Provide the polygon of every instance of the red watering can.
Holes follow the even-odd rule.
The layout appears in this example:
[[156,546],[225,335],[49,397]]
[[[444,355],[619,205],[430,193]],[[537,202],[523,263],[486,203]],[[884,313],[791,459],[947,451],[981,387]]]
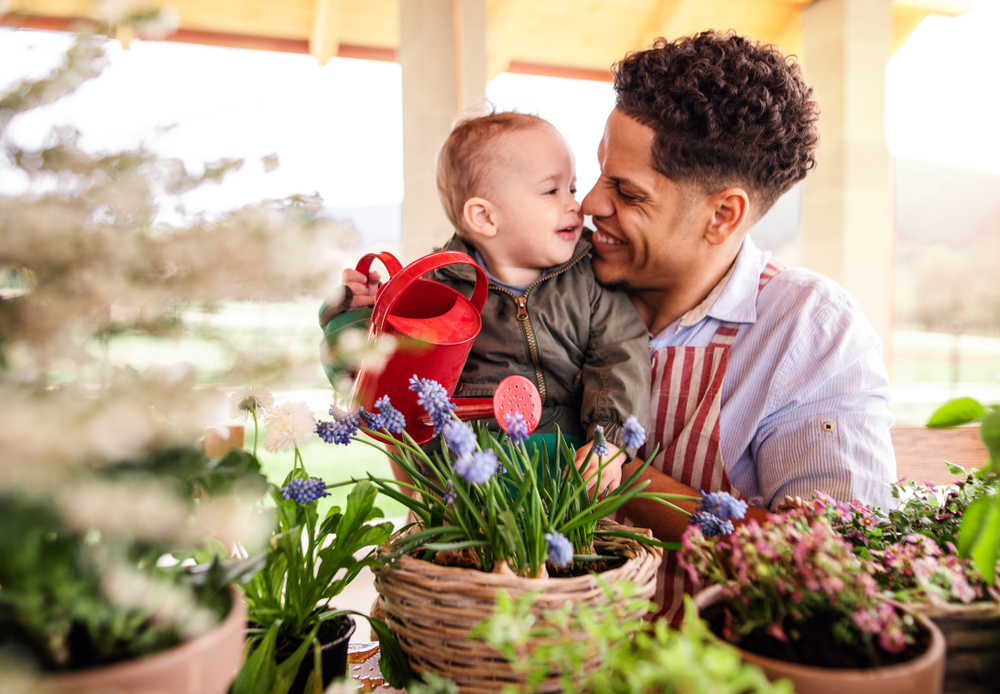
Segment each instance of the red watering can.
[[[406,432],[419,444],[433,439],[433,427],[423,408],[417,402],[417,394],[408,388],[412,376],[436,380],[452,397],[474,341],[482,326],[481,312],[488,294],[488,282],[484,272],[468,254],[455,251],[439,251],[420,258],[404,268],[394,256],[386,252],[362,256],[356,270],[367,277],[373,259],[380,259],[391,277],[377,289],[368,336],[370,342],[385,334],[397,337],[397,349],[381,372],[375,372],[362,361],[354,382],[354,402],[372,412],[376,400],[385,394],[406,419]],[[455,412],[464,421],[494,417],[506,428],[505,415],[520,411],[530,432],[536,427],[541,415],[541,399],[533,383],[521,376],[512,376],[502,381],[493,398],[459,398]],[[469,264],[476,272],[476,281],[472,296],[468,299],[454,289],[421,277],[429,272],[453,264]]]

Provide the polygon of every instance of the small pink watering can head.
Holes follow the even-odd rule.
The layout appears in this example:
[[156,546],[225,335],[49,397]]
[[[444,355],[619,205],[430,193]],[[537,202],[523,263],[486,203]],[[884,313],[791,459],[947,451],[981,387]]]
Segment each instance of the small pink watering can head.
[[[392,405],[403,414],[407,423],[406,432],[419,444],[434,437],[434,425],[418,402],[418,393],[409,387],[412,378],[433,380],[443,387],[449,398],[453,395],[473,343],[482,326],[481,312],[486,300],[489,285],[484,272],[468,254],[455,251],[439,251],[423,257],[403,268],[396,258],[388,253],[368,254],[359,261],[356,269],[366,276],[373,260],[378,258],[385,266],[391,278],[377,290],[369,332],[369,341],[384,335],[394,335],[398,348],[379,373],[361,363],[354,384],[354,402],[371,412],[377,399],[387,395]],[[502,381],[493,398],[461,398],[456,401],[455,413],[463,420],[496,418],[507,432],[511,421],[527,435],[537,426],[541,413],[541,400],[535,385],[521,376],[512,376]],[[469,299],[450,287],[421,277],[429,272],[453,264],[468,264],[474,268],[476,276],[475,288]],[[519,411],[523,424],[515,415]]]

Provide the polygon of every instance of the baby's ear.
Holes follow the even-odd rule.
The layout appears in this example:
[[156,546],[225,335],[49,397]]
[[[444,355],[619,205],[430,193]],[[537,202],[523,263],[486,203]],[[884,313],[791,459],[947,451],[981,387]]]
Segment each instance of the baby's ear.
[[487,238],[496,236],[498,229],[495,208],[491,202],[483,198],[473,197],[466,201],[463,210],[463,220],[468,230],[475,235]]

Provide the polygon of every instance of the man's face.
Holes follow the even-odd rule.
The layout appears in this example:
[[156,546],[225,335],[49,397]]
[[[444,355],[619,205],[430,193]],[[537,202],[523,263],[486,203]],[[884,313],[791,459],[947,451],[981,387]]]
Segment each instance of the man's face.
[[652,129],[616,110],[610,114],[598,152],[602,176],[582,202],[583,213],[592,215],[595,228],[593,239],[595,253],[593,267],[598,280],[606,284],[632,289],[667,289],[676,284],[697,265],[703,247],[700,223],[704,213],[703,198],[690,186],[681,187],[652,168],[651,153],[655,135]]

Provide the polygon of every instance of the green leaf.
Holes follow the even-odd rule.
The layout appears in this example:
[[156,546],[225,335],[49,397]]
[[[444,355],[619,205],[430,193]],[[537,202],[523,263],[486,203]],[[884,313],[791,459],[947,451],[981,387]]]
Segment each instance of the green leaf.
[[980,418],[987,410],[975,399],[968,397],[961,397],[950,401],[941,406],[931,417],[927,424],[927,428],[945,428],[958,426],[972,422]]
[[[967,472],[964,467],[952,463],[948,461],[944,461],[946,466],[948,470],[951,474],[965,476]],[[894,495],[898,494],[897,488],[894,488]]]
[[274,684],[276,673],[274,653],[278,629],[281,624],[280,620],[272,624],[259,644],[246,660],[240,669],[231,687],[231,693],[236,694],[268,694]]
[[1000,539],[1000,495],[990,497],[984,496],[971,503],[965,510],[959,534],[958,550],[961,556],[971,556],[984,580],[991,586],[995,579],[995,569],[997,554],[997,546]]
[[982,419],[980,427],[980,436],[987,448],[993,461],[1000,459],[1000,411],[994,408],[990,408]]
[[384,621],[354,611],[354,614],[365,617],[379,638],[380,659],[379,664],[380,670],[385,682],[395,689],[405,689],[417,678],[410,666],[408,659],[395,635]]

